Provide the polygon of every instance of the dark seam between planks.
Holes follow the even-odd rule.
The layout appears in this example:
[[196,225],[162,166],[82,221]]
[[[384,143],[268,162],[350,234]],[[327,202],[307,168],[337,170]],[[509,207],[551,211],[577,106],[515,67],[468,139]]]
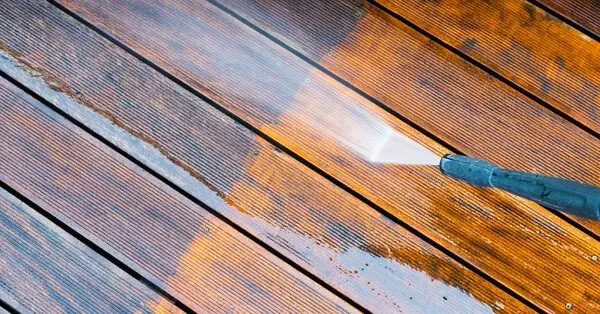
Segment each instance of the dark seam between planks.
[[[496,71],[466,53],[446,42],[402,16],[382,5],[375,0],[367,0],[369,3],[405,24],[431,40],[474,65],[493,77],[531,99],[557,115],[585,131],[600,140],[600,133],[590,128],[544,100]],[[207,0],[211,2],[213,0]]]
[[526,0],[530,3],[536,6],[557,18],[558,19],[595,40],[600,42],[600,34],[596,33],[584,26],[580,24],[576,21],[562,14],[548,6],[537,0]]
[[[293,48],[247,20],[215,0],[206,0],[209,2],[246,25],[279,45],[319,70],[335,79],[336,81],[369,100],[388,113],[392,115],[438,143],[452,152],[465,155],[463,152],[430,132],[377,99],[356,87],[342,78]],[[529,92],[476,60],[431,34],[416,25],[393,12],[373,0],[367,0],[371,3],[402,22],[420,32],[432,40],[471,62],[502,82],[531,98],[538,101],[547,109],[586,131],[600,140],[600,133],[597,132],[582,124],[546,102],[537,96]],[[596,240],[600,242],[600,236],[570,217],[561,212],[541,206],[555,215]],[[322,174],[319,169],[317,172],[352,194],[363,200],[362,196],[343,183],[328,175]],[[263,135],[259,130],[253,132]],[[373,204],[369,200],[367,204]],[[290,154],[296,156],[295,152]],[[256,130],[252,126],[251,130]],[[296,157],[300,160],[302,157]]]
[[[9,312],[10,313],[15,314],[19,314],[20,312],[16,310],[16,309],[6,302],[0,298],[0,309],[3,309]],[[0,182],[1,184],[1,180]]]
[[[91,129],[45,99],[7,74],[0,70],[0,76],[5,78],[37,100],[87,133],[124,157],[197,205],[201,207],[275,256],[324,288],[363,313],[369,313],[368,310],[317,276],[311,273],[284,255],[244,229],[236,224],[228,218],[167,179],[157,172],[123,150]],[[176,298],[136,272],[101,248],[62,222],[58,223],[56,218],[42,209],[10,187],[6,189],[27,204],[39,211],[44,216],[57,224],[75,237],[83,242],[131,275],[135,278],[141,281],[176,305],[180,307],[186,312],[191,313],[196,313]],[[0,181],[0,187],[7,186],[4,182]]]
[[[308,168],[327,179],[338,187],[374,209],[379,213],[407,230],[419,238],[448,256],[455,260],[464,267],[470,270],[535,311],[541,313],[546,313],[541,308],[461,257],[430,238],[415,228],[400,219],[315,165],[244,120],[240,118],[230,111],[172,74],[168,72],[127,45],[111,35],[92,24],[76,13],[58,3],[53,0],[46,0],[62,11],[108,40],[189,92],[203,100],[219,111],[259,136],[269,143],[292,157]],[[346,301],[351,300],[325,283],[319,278],[313,275],[265,244],[259,239],[251,235],[246,231],[238,227],[231,222],[233,226],[245,235],[257,242],[279,257],[311,278],[332,292],[339,296],[343,296]],[[147,171],[195,202],[201,202],[154,171],[150,169]],[[242,22],[272,40],[276,40],[240,17]],[[208,0],[212,4],[235,17],[238,16],[218,3]],[[367,97],[372,98],[341,79],[340,82]],[[312,65],[313,62],[295,51],[290,51]],[[455,152],[459,151],[443,141],[438,140],[447,148]],[[114,149],[132,159],[137,165],[141,163],[119,149]],[[369,312],[353,301],[349,303],[364,312]],[[417,125],[417,130],[423,130],[425,135],[430,136],[428,132]],[[219,214],[214,214],[217,216],[229,223],[228,219]],[[317,65],[317,68],[329,74],[327,70]],[[411,121],[399,115],[399,119]],[[142,164],[144,170],[149,168]],[[116,147],[111,143],[110,147]],[[408,122],[415,126],[413,122]],[[430,135],[435,139],[435,135]]]
[[[150,289],[166,299],[187,313],[196,313],[173,296],[153,283],[106,251],[84,236],[36,204],[4,182],[0,180],[0,188],[4,189],[9,193],[33,209],[38,213],[56,225],[71,236],[81,242],[93,251],[109,261],[135,279],[139,281]],[[0,71],[0,76],[4,77],[4,73]],[[0,300],[0,306],[3,305],[2,300]]]

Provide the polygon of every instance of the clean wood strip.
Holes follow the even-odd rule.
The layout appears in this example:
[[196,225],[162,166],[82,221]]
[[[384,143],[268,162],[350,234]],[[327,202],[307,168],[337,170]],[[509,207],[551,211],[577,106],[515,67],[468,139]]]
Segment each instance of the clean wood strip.
[[552,9],[589,30],[599,36],[600,36],[600,5],[597,0],[537,0],[541,3]]
[[[108,5],[79,1],[67,1],[63,3],[211,98],[380,206],[543,308],[549,310],[561,309],[570,302],[583,311],[598,310],[600,298],[590,297],[600,292],[600,271],[591,257],[599,251],[599,243],[539,206],[493,191],[472,188],[443,178],[434,167],[403,167],[368,163],[349,151],[332,136],[321,131],[319,122],[335,117],[342,121],[360,118],[390,126],[402,134],[413,138],[440,154],[446,151],[350,90],[207,2],[156,1],[113,1]],[[572,156],[572,162],[583,166],[563,175],[584,177],[598,183],[596,159],[600,158],[600,142],[581,130],[541,109],[530,112],[535,104],[463,63],[441,62],[440,54],[452,61],[456,56],[417,40],[419,34],[412,33],[402,40],[404,50],[392,49],[376,36],[356,39],[357,43],[373,42],[371,54],[381,53],[380,66],[401,54],[403,63],[392,69],[401,71],[380,86],[402,88],[402,92],[391,94],[403,98],[404,111],[415,112],[422,107],[448,108],[444,117],[437,116],[436,122],[451,125],[460,117],[455,107],[462,104],[473,112],[495,106],[496,111],[483,122],[470,118],[473,125],[494,125],[489,118],[510,120],[521,136],[531,157],[544,152],[553,152],[546,162],[554,172],[568,167],[558,156]],[[281,185],[314,191],[309,184],[289,183],[285,170],[281,174],[270,169],[271,163],[260,163],[260,157],[250,169],[262,175],[258,180],[268,189]],[[343,7],[324,7],[310,11],[338,14],[333,27],[354,22],[385,21],[374,16],[358,19]],[[498,133],[475,133],[472,127],[460,129],[464,137],[474,142],[484,137],[496,139],[488,151],[512,148]],[[396,28],[379,29],[377,34],[395,34]],[[202,169],[202,163],[192,163],[183,158],[195,169]],[[562,132],[551,137],[545,133],[555,129]],[[363,51],[359,60],[365,60],[370,51]],[[535,117],[536,125],[522,122]],[[353,131],[351,123],[340,133]],[[287,202],[274,200],[275,204],[291,206]],[[506,113],[506,106],[512,102],[515,107]],[[304,22],[309,24],[310,16],[304,16]],[[361,29],[359,24],[346,29]],[[449,89],[458,95],[444,93]],[[555,278],[563,278],[559,286]],[[512,149],[503,154],[515,154]]]
[[[422,127],[461,152],[490,160],[505,167],[565,177],[600,185],[600,165],[597,161],[600,156],[600,143],[597,138],[585,132],[514,90],[390,16],[368,4],[358,6],[334,1],[322,2],[317,8],[312,1],[297,1],[292,5],[277,1],[256,2],[248,0],[226,1],[227,6],[271,34],[300,51],[314,61],[373,97],[399,114]],[[600,223],[574,218],[592,232],[600,236]],[[595,104],[590,110],[594,111],[598,105],[597,90]]]
[[491,2],[483,0],[470,1],[450,0],[435,2],[425,2],[417,0],[380,0],[381,4],[485,65],[596,132],[600,133],[600,43],[568,25],[525,0],[512,0]]
[[[0,22],[2,40],[20,60],[39,70],[29,70],[46,80],[51,87],[64,92],[37,90],[43,95],[91,127],[103,133],[106,126],[72,110],[78,102],[101,113],[123,128],[150,143],[183,169],[147,160],[154,169],[256,236],[369,309],[383,311],[434,312],[471,310],[476,313],[493,310],[510,312],[529,311],[524,305],[371,208],[342,190],[209,105],[149,68],[56,9],[41,7],[37,1],[14,2]],[[135,144],[113,138],[115,143],[127,150]],[[143,161],[150,154],[127,151]],[[194,176],[187,181],[185,169]],[[32,82],[31,89],[43,84]],[[17,73],[14,77],[28,81]]]
[[1,288],[10,293],[16,301],[23,305],[29,311],[39,313],[77,312],[94,313],[149,311],[164,312],[182,312],[177,307],[166,301],[159,303],[161,297],[74,238],[0,187],[0,246],[2,250],[0,257]]
[[[0,137],[2,145],[0,152],[0,179],[26,197],[126,264],[197,312],[262,312],[266,311],[285,312],[333,312],[352,311],[346,304],[219,220],[144,172],[9,83],[3,78],[0,82]],[[3,265],[3,269],[18,271],[19,263],[12,259]],[[61,285],[70,285],[70,281],[55,282],[55,289],[69,289]],[[161,306],[168,302],[158,298],[154,303]],[[24,281],[18,289],[28,289]]]

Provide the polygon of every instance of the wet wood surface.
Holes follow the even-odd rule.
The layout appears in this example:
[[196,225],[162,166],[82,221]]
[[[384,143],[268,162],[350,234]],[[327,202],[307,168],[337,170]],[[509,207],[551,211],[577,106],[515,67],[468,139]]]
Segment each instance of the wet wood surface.
[[540,2],[578,24],[594,33],[598,36],[600,35],[600,5],[597,0],[541,0]]
[[[599,249],[597,241],[538,206],[501,193],[473,188],[442,178],[433,167],[410,167],[375,164],[364,161],[319,128],[327,115],[351,121],[356,115],[386,125],[440,154],[447,151],[365,99],[208,3],[186,3],[175,1],[154,1],[146,6],[131,2],[119,2],[107,7],[88,2],[65,1],[66,5],[223,106],[392,214],[542,308],[547,310],[564,308],[567,303],[577,304],[576,308],[582,311],[597,309],[595,293],[597,270],[592,257]],[[422,115],[435,122],[419,120],[420,124],[450,127],[462,138],[461,147],[487,147],[503,165],[561,175],[597,183],[597,159],[600,149],[596,139],[504,85],[492,80],[450,54],[421,39],[414,31],[405,30],[403,74],[396,74],[394,85],[388,78],[394,74],[376,67],[370,75],[381,77],[381,85],[389,89],[390,97],[401,97],[406,107],[402,113]],[[253,180],[265,184],[264,189],[272,189],[279,176],[290,176],[268,170],[273,162],[260,163],[262,158],[256,158],[244,172],[257,171],[262,177]],[[151,138],[206,179],[202,164],[183,154],[175,154],[175,147],[142,127],[133,129]],[[455,111],[468,109],[470,113],[488,109],[496,123],[469,119],[471,127],[459,125],[468,122]],[[239,196],[233,197],[238,185],[222,187],[208,180],[236,204],[243,204],[247,187],[242,188]],[[510,145],[499,136],[506,124],[520,140]],[[373,17],[361,19],[366,23],[385,22],[402,30],[395,20]],[[380,46],[379,62],[382,67],[391,61],[384,46]],[[550,157],[542,163],[528,165],[522,160],[539,161],[535,156],[551,154],[565,158]],[[445,107],[452,119],[443,118],[430,108]],[[300,205],[282,199],[269,202],[292,208]],[[336,21],[350,21],[351,11],[338,11],[343,13]],[[367,44],[371,38],[360,37],[352,43]],[[172,117],[176,111],[172,106],[161,117]],[[569,279],[559,285],[554,280],[557,276]],[[379,38],[372,34],[372,41],[390,38],[397,42],[394,36]],[[287,181],[288,185],[305,187],[310,185]],[[485,125],[493,127],[487,133],[477,128]],[[74,89],[86,94],[81,87],[72,82]],[[112,115],[121,122],[125,114]],[[345,64],[360,63],[356,57]],[[256,211],[262,215],[269,212],[262,208]],[[313,12],[334,12],[325,8]],[[348,34],[359,28],[353,25]],[[341,53],[334,49],[332,56]]]
[[[200,207],[179,195],[43,105],[2,79],[0,83],[0,135],[2,146],[0,153],[0,180],[104,249],[156,285],[164,289],[192,310],[198,312],[285,312],[340,312],[353,311],[347,304],[287,265]],[[148,306],[157,305],[151,310],[158,312],[170,303],[164,298],[151,299]],[[13,288],[21,293],[27,293],[27,289],[38,289],[24,281]],[[71,289],[58,282],[49,282],[47,291]],[[3,266],[18,271],[18,265],[13,262]],[[44,269],[30,265],[32,271],[41,273]],[[60,302],[61,294],[46,296]],[[94,300],[79,296],[79,301],[84,302]],[[83,312],[94,310],[94,304],[89,305]],[[131,300],[124,300],[123,306],[130,304]],[[47,303],[38,298],[38,302]]]
[[0,187],[0,275],[0,288],[21,306],[20,311],[35,313],[84,312],[88,313],[131,312],[149,313],[154,312],[183,312],[168,301],[159,303],[160,298],[158,294],[124,272],[80,242],[63,231],[57,226]]
[[[391,16],[371,5],[330,1],[316,9],[310,1],[282,2],[229,1],[223,0],[223,4],[302,53],[398,113],[431,133],[461,152],[473,156],[481,157],[505,167],[571,178],[600,185],[599,165],[596,161],[600,154],[600,143],[596,137],[566,121],[522,94],[495,79],[455,54],[428,39]],[[582,103],[598,118],[598,86],[586,90],[588,102]],[[600,231],[600,223],[576,219],[598,235]],[[598,70],[590,72],[588,81],[598,80],[599,75]],[[356,21],[351,25],[338,24],[339,20]]]
[[[284,1],[224,1],[220,2],[311,60],[307,62],[209,2],[169,1],[165,0],[96,2],[64,0],[58,1],[166,71],[161,74],[45,1],[6,2],[0,24],[1,69],[189,194],[180,195],[12,87],[7,88],[33,110],[5,106],[9,122],[2,125],[10,152],[1,155],[0,175],[32,201],[44,204],[133,262],[143,272],[193,309],[225,309],[257,311],[284,309],[307,311],[317,304],[325,311],[352,310],[347,304],[258,245],[266,245],[364,308],[378,312],[487,311],[521,312],[531,310],[504,291],[530,302],[535,310],[591,312],[599,309],[600,278],[596,259],[600,244],[593,238],[539,206],[496,191],[477,189],[443,178],[435,167],[399,165],[375,158],[347,140],[357,140],[368,147],[382,134],[404,143],[411,139],[440,156],[449,150],[416,129],[424,129],[462,151],[517,169],[545,172],[598,184],[600,145],[597,139],[378,9],[363,3]],[[188,199],[204,203],[258,240],[244,237]],[[319,64],[375,98],[366,98],[309,63]],[[205,219],[222,227],[220,232],[204,229]],[[590,231],[600,230],[597,223],[580,220]],[[410,125],[393,116],[398,113],[409,120]],[[379,107],[388,105],[395,113],[391,114]],[[99,212],[115,219],[97,218]],[[288,295],[298,302],[288,305]],[[224,294],[224,286],[236,291]]]
[[491,2],[483,0],[472,1],[446,0],[437,2],[416,0],[407,1],[397,0],[384,0],[380,2],[392,11],[406,18],[452,46],[471,56],[563,112],[600,134],[600,43],[532,4],[522,0],[496,1]]
[[[80,25],[55,9],[38,5],[38,10],[9,10],[3,29],[9,29],[26,21],[33,22],[19,28],[26,36],[4,36],[1,41],[23,62],[29,64],[30,72],[43,77],[53,86],[76,101],[75,106],[84,105],[97,111],[122,128],[153,145],[173,162],[192,174],[196,183],[188,185],[179,178],[172,179],[191,191],[203,191],[197,197],[255,235],[276,248],[304,267],[367,308],[393,311],[433,311],[469,309],[479,312],[488,310],[527,311],[524,306],[493,285],[410,233],[400,226],[350,195],[236,123],[203,101],[169,81]],[[58,46],[38,39],[50,37],[65,44]],[[156,167],[157,171],[176,172],[175,166],[162,168]],[[57,99],[55,95],[39,92],[49,99]],[[39,2],[29,1],[30,8]],[[50,53],[55,46],[61,51]]]

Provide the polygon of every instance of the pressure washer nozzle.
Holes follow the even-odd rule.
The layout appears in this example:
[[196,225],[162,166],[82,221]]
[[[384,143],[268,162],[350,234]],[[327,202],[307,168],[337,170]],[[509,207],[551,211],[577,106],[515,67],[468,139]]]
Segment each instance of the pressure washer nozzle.
[[439,166],[442,173],[447,176],[477,186],[498,188],[538,203],[546,207],[581,217],[600,220],[600,188],[589,184],[553,177],[536,174],[504,169],[486,161],[461,155],[448,154],[442,157]]

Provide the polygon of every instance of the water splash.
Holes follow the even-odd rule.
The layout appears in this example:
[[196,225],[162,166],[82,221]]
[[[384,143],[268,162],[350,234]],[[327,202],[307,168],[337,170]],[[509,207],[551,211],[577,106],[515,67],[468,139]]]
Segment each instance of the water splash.
[[357,106],[337,105],[333,104],[326,107],[321,106],[297,108],[293,115],[298,119],[308,124],[320,134],[331,138],[345,146],[364,160],[371,163],[386,164],[419,165],[439,165],[440,157],[422,145],[393,128],[375,113],[370,112]]
[[[415,141],[409,138],[390,127],[385,124],[381,133],[373,134],[365,133],[361,139],[353,141],[349,139],[337,136],[339,140],[359,154],[366,160],[373,163],[390,164],[434,165],[439,164],[441,158]],[[365,126],[357,126],[361,129]]]

